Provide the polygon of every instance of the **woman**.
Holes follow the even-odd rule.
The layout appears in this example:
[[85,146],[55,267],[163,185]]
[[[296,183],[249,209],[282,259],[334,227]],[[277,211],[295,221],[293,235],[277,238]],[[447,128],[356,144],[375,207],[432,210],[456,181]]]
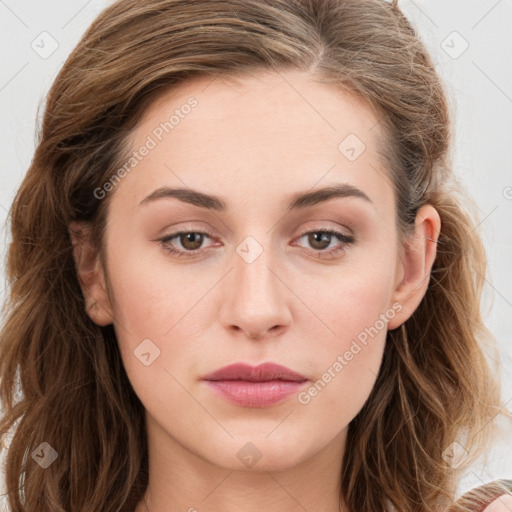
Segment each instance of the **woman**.
[[[48,95],[38,148],[11,209],[12,240],[6,265],[12,289],[0,346],[1,395],[5,411],[0,433],[15,429],[7,452],[6,483],[12,511],[255,511],[419,511],[502,510],[510,505],[506,481],[496,481],[457,500],[455,494],[462,471],[487,449],[497,414],[503,414],[498,381],[485,353],[495,345],[480,316],[480,295],[486,260],[474,217],[466,210],[449,167],[449,117],[443,88],[425,48],[397,6],[378,0],[223,1],[119,0],[95,20],[64,65]],[[17,382],[24,396],[15,397]]]

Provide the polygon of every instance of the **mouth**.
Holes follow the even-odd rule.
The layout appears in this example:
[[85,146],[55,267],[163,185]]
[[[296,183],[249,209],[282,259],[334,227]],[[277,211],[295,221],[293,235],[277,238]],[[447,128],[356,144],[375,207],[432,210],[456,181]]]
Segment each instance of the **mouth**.
[[261,408],[276,404],[289,398],[309,381],[306,377],[286,367],[273,363],[265,363],[255,367],[242,363],[236,363],[224,367],[204,377],[203,380],[214,393],[224,399],[239,406]]

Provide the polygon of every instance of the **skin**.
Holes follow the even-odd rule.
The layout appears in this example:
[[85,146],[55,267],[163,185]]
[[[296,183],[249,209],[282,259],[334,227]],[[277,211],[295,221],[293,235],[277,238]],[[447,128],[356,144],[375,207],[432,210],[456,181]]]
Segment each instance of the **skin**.
[[484,510],[484,512],[510,512],[512,509],[512,496],[508,495],[503,495],[495,500],[488,506]]
[[[254,74],[236,83],[219,78],[194,80],[165,94],[147,110],[131,138],[132,149],[140,148],[154,129],[193,95],[199,104],[116,185],[112,193],[106,233],[106,267],[88,240],[80,242],[71,229],[78,272],[90,317],[99,325],[114,324],[124,365],[133,387],[145,407],[149,447],[150,481],[146,495],[148,511],[295,512],[300,509],[330,512],[338,510],[340,470],[348,426],[371,393],[381,362],[387,330],[399,327],[415,311],[426,291],[440,229],[440,218],[433,206],[425,205],[417,214],[415,233],[401,246],[396,232],[394,193],[376,145],[381,130],[375,112],[360,100],[300,72]],[[316,383],[350,347],[358,335],[389,311],[396,313],[316,396],[304,405],[294,396],[274,406],[259,409],[231,404],[211,392],[200,377],[232,362],[258,363],[272,361],[289,367]],[[359,188],[371,199],[340,197],[289,213],[284,207],[292,194],[344,182]],[[154,190],[163,186],[189,188],[222,197],[227,204],[226,212],[211,211],[170,197],[139,205]],[[206,251],[194,258],[177,257],[165,251],[158,239],[180,231],[210,231],[200,247]],[[320,248],[306,234],[324,227],[355,236],[354,244],[344,244],[333,237]],[[350,162],[337,148],[348,134],[355,134],[367,147],[358,158]],[[160,349],[160,355],[147,367],[133,353],[147,337]],[[249,264],[235,250],[247,236],[253,237],[264,251]],[[250,441],[262,457],[250,468],[236,454]],[[328,259],[317,255],[338,246],[344,250]],[[88,234],[87,224],[71,223],[70,228]],[[169,244],[184,251],[186,240],[176,238]],[[136,512],[145,512],[146,504],[141,500]]]

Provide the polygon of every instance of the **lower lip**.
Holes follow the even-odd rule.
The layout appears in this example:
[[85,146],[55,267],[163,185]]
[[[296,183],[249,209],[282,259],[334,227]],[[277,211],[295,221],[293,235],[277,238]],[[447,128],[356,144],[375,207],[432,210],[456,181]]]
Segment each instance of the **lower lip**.
[[228,380],[223,381],[205,381],[208,386],[217,394],[229,401],[238,405],[248,407],[266,407],[281,402],[297,392],[307,381],[300,382],[292,381],[275,380],[262,382],[255,382]]

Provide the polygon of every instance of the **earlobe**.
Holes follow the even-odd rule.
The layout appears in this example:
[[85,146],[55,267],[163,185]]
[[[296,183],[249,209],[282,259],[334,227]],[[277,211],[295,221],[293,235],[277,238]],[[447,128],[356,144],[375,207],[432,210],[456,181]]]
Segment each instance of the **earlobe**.
[[436,209],[431,204],[426,204],[418,210],[415,223],[415,232],[404,242],[404,250],[397,269],[400,273],[400,278],[393,296],[393,303],[398,302],[402,307],[401,311],[388,324],[388,330],[395,329],[404,323],[414,312],[421,302],[427,290],[430,279],[431,271],[437,252],[437,242],[441,228],[441,219]]
[[97,248],[93,246],[91,235],[91,229],[89,224],[84,222],[72,221],[69,225],[68,229],[73,247],[73,254],[77,276],[85,301],[85,309],[90,318],[98,325],[103,326],[110,325],[113,321],[113,316],[106,286],[104,273]]

